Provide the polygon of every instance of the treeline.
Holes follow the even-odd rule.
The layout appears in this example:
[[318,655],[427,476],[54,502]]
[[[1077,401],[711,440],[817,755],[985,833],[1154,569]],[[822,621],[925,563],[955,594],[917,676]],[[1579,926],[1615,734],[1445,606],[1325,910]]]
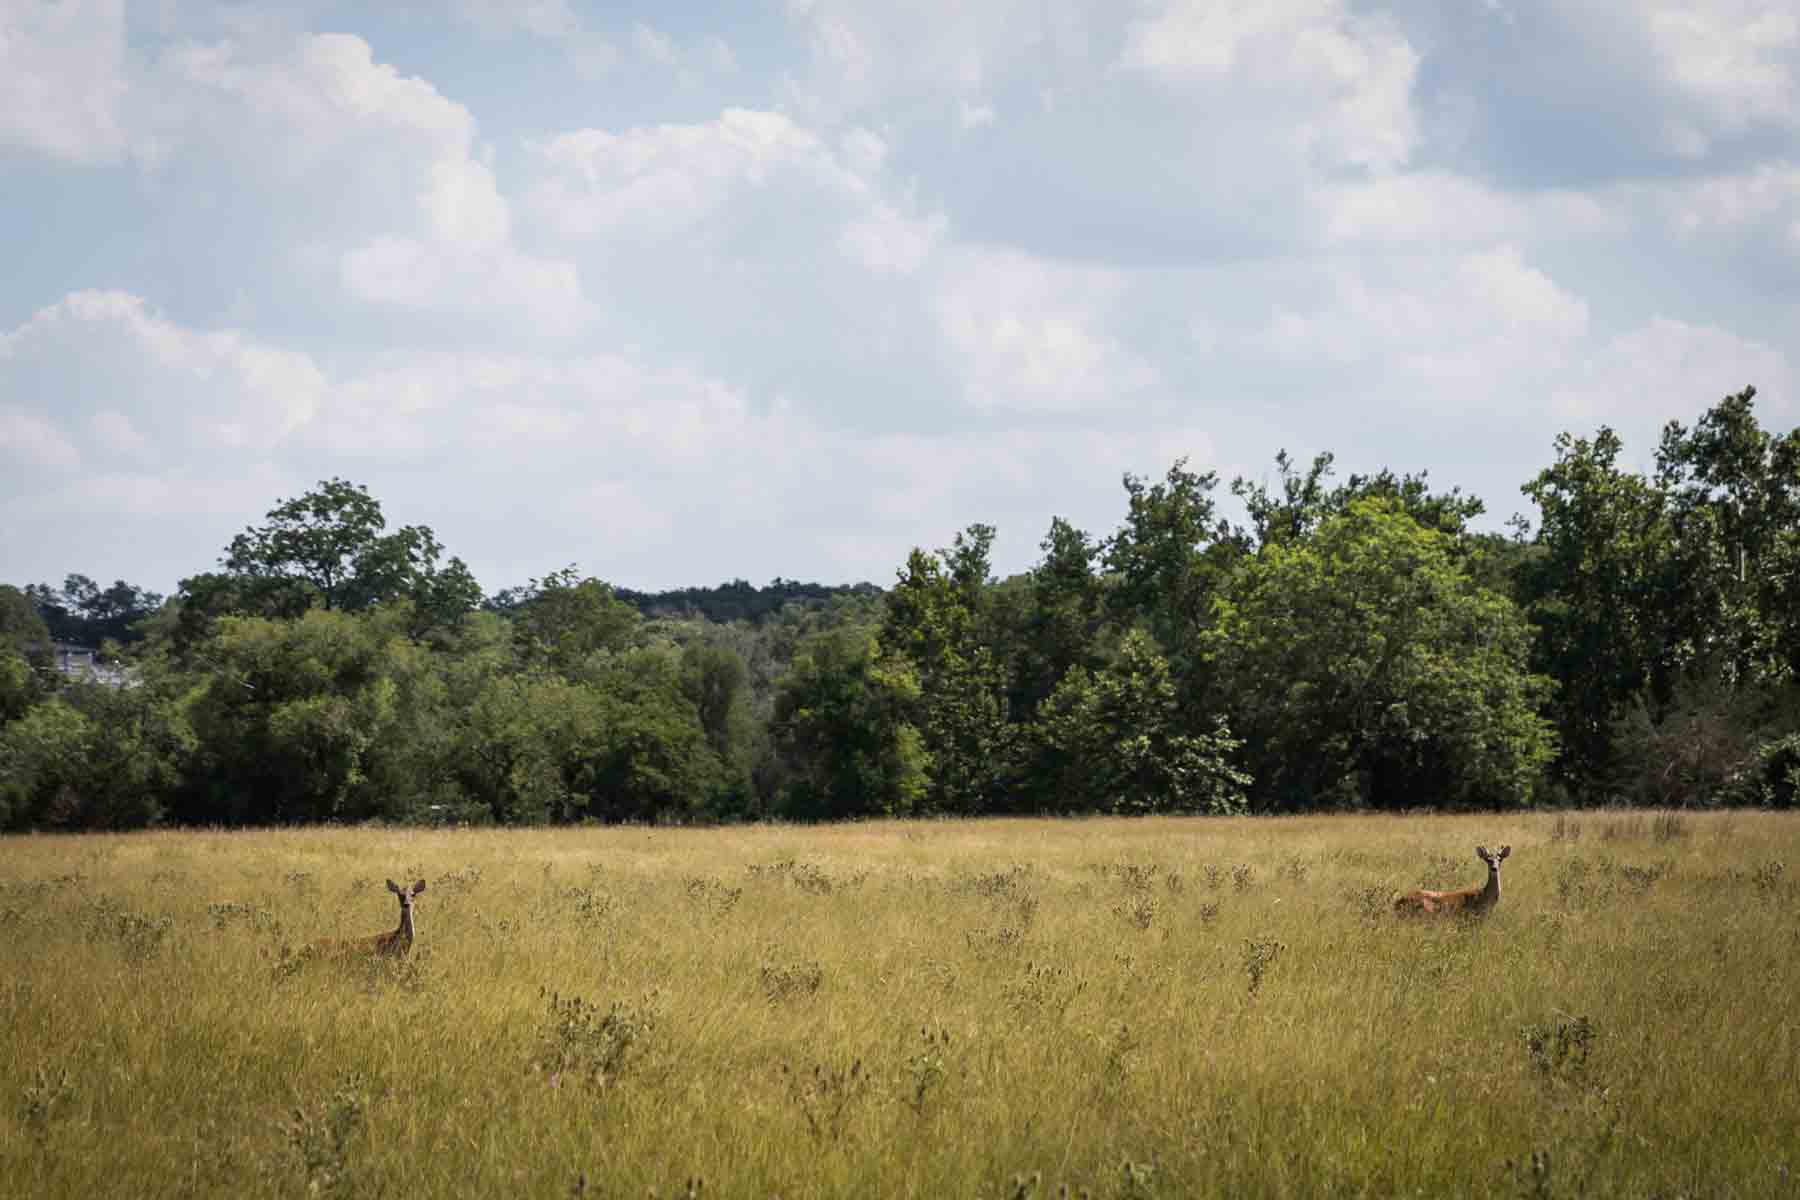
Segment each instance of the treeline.
[[[488,597],[425,526],[389,528],[367,489],[338,479],[276,507],[166,602],[128,586],[0,587],[0,825],[14,830],[381,820],[498,823],[853,818],[887,814],[1294,812],[1322,809],[1486,808],[1575,803],[1792,806],[1800,769],[1800,431],[1772,435],[1756,422],[1753,388],[1718,403],[1692,427],[1666,426],[1651,475],[1622,470],[1617,436],[1558,437],[1553,462],[1522,486],[1542,517],[1505,535],[1472,530],[1481,502],[1415,474],[1336,477],[1329,453],[1302,465],[1278,454],[1271,483],[1232,480],[1246,524],[1220,516],[1217,477],[1178,461],[1158,480],[1126,475],[1122,523],[1102,537],[1053,519],[1031,571],[999,581],[990,570],[991,526],[973,524],[938,551],[913,550],[889,590],[743,582],[655,595],[621,592],[570,567]],[[45,654],[51,636],[99,630],[127,666],[125,686],[56,677]]]
[[107,641],[129,644],[143,639],[142,623],[161,608],[163,596],[119,580],[105,590],[84,574],[69,574],[60,590],[45,584],[27,585],[22,591],[44,623],[47,636],[55,641],[94,648]]
[[826,602],[845,595],[878,596],[881,590],[870,583],[838,586],[787,580],[777,576],[767,586],[757,587],[742,579],[710,588],[693,587],[656,592],[642,592],[624,588],[616,589],[617,598],[637,609],[646,618],[697,618],[717,624],[740,622],[759,624],[793,602]]

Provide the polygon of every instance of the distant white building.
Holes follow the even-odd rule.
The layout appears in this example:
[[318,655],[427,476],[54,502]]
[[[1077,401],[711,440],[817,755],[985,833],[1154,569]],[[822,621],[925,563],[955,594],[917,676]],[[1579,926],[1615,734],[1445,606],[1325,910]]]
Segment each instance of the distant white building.
[[115,687],[125,686],[129,680],[129,670],[119,665],[102,662],[97,648],[62,642],[52,642],[53,668],[65,678],[76,680],[90,680]]
[[53,660],[55,668],[58,672],[67,676],[82,676],[99,667],[97,649],[64,642],[53,642]]

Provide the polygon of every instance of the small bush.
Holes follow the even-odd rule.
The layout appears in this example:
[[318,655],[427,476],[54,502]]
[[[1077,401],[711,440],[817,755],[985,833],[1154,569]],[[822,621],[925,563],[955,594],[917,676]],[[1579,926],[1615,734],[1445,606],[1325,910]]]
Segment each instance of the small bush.
[[1244,965],[1248,979],[1248,994],[1253,997],[1258,994],[1269,969],[1288,947],[1284,942],[1271,938],[1246,939],[1244,943]]
[[763,962],[758,970],[762,992],[772,1003],[814,994],[819,991],[824,979],[824,969],[820,963],[808,960],[784,963]]
[[1585,1015],[1571,1018],[1560,1018],[1526,1027],[1522,1035],[1530,1067],[1541,1075],[1566,1079],[1587,1071],[1598,1037],[1596,1029]]
[[809,1070],[797,1071],[787,1064],[782,1065],[781,1072],[788,1098],[799,1109],[812,1136],[819,1141],[837,1141],[843,1138],[850,1115],[871,1090],[872,1074],[865,1070],[861,1059],[857,1058],[846,1068],[818,1062]]
[[638,1004],[615,1001],[605,1009],[578,996],[563,997],[556,993],[539,991],[547,1001],[548,1012],[533,1064],[556,1089],[566,1077],[597,1090],[614,1086],[643,1041],[655,1030],[654,993]]
[[295,1108],[285,1130],[288,1146],[305,1179],[307,1192],[314,1195],[348,1195],[360,1192],[351,1162],[352,1152],[364,1134],[370,1100],[366,1081],[359,1074],[350,1074],[325,1099],[309,1107]]

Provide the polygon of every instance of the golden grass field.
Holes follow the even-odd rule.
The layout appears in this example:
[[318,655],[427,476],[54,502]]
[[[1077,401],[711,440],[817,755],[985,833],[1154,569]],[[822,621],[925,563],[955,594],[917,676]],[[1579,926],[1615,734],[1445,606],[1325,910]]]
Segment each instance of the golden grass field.
[[[1800,819],[1784,814],[1554,815],[916,822],[806,828],[423,831],[356,829],[0,838],[0,1192],[7,1196],[929,1196],[1782,1196],[1800,1191]],[[1486,920],[1396,920],[1390,905],[1402,889],[1480,884],[1476,843],[1512,845],[1501,903]],[[386,881],[424,879],[413,955],[401,964],[287,954],[318,938],[381,934],[398,918]]]

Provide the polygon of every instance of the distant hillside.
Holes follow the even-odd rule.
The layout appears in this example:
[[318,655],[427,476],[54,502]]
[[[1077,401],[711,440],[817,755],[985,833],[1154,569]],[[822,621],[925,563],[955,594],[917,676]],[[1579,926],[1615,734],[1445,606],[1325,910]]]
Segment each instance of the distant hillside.
[[882,590],[870,582],[834,586],[775,578],[768,586],[756,587],[741,579],[713,587],[694,587],[658,592],[641,592],[624,588],[616,589],[615,594],[621,600],[636,607],[645,617],[700,617],[716,623],[739,621],[758,623],[793,601],[827,602],[839,596],[878,596]]

